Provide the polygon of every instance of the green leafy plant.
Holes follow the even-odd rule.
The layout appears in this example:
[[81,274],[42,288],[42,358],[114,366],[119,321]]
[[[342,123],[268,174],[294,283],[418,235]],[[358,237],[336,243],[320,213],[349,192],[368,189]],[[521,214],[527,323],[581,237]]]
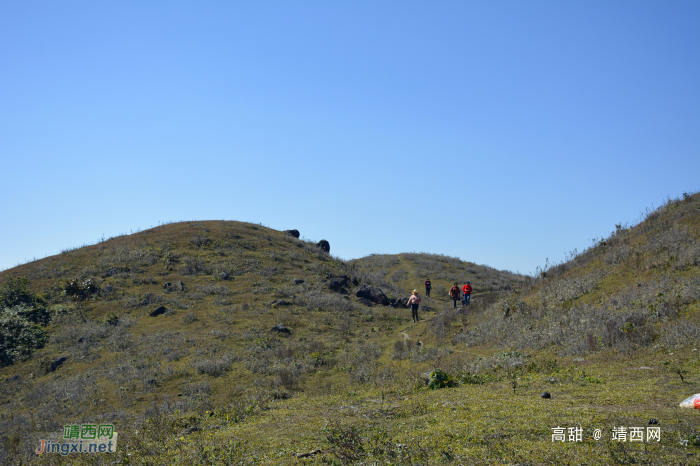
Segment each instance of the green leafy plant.
[[35,350],[43,347],[48,338],[41,326],[28,321],[18,314],[6,308],[0,317],[0,366],[5,366],[26,358]]
[[437,367],[430,375],[430,380],[427,386],[431,389],[436,389],[455,386],[455,382],[451,378],[449,374],[442,370]]
[[98,292],[99,289],[93,279],[88,279],[81,282],[76,278],[69,280],[64,284],[63,291],[65,295],[70,297],[75,301],[80,301],[85,299]]

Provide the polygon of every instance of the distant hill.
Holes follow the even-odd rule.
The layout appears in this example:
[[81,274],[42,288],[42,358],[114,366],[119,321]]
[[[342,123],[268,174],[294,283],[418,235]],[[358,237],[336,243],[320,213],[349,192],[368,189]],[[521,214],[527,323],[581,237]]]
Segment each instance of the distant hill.
[[423,295],[424,289],[423,285],[426,279],[430,278],[433,289],[432,293],[434,297],[446,297],[454,282],[458,282],[461,289],[465,282],[469,281],[474,289],[473,293],[475,297],[485,293],[493,293],[511,290],[519,287],[526,281],[528,277],[507,271],[500,271],[490,267],[463,261],[449,256],[423,253],[404,253],[395,255],[383,255],[375,254],[359,259],[347,262],[358,276],[362,276],[364,280],[380,286],[391,287],[397,287],[403,290],[418,289]]

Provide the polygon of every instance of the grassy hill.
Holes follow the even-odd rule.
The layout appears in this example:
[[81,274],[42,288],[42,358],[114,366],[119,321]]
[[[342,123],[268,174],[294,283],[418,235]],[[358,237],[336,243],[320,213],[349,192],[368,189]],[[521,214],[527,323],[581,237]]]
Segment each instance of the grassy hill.
[[[609,236],[564,263],[546,266],[538,277],[526,277],[437,255],[422,254],[376,255],[344,263],[310,243],[258,225],[220,221],[171,224],[70,251],[1,272],[4,331],[25,332],[24,350],[7,353],[0,371],[0,458],[7,464],[252,464],[689,464],[700,452],[700,430],[696,410],[678,410],[679,401],[697,391],[700,296],[700,195],[669,201],[632,228],[621,225]],[[57,438],[65,424],[93,423],[113,423],[119,434],[119,450],[111,455],[33,455],[39,438]],[[433,296],[423,301],[420,323],[410,323],[410,311],[400,307],[360,304],[354,294],[363,285],[379,286],[390,299],[404,298],[414,288],[421,290],[426,276],[433,280]],[[650,417],[659,420],[661,441],[620,442],[609,439],[612,427],[647,427]],[[452,282],[470,280],[475,289],[471,307],[454,311],[446,292]],[[554,427],[581,427],[582,442],[551,442]],[[439,367],[452,376],[449,388],[429,389],[430,372]],[[270,330],[282,322],[291,333]],[[603,430],[602,440],[592,439],[596,428]]]

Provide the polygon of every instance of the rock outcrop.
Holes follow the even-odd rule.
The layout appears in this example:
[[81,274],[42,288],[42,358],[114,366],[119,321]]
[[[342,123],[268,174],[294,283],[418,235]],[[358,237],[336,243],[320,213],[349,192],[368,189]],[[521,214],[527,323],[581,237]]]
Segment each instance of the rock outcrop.
[[376,304],[385,305],[385,306],[390,304],[388,297],[379,288],[366,285],[362,285],[355,294],[359,298],[364,298]]
[[326,240],[321,240],[315,245],[319,248],[326,253],[329,253],[330,249],[330,246],[328,241]]

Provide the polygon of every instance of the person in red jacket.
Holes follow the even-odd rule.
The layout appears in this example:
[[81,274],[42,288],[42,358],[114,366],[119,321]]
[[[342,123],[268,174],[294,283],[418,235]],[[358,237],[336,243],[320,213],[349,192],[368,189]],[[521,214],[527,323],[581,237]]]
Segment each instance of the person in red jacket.
[[472,291],[472,288],[469,281],[468,280],[462,288],[463,293],[464,295],[463,299],[463,303],[468,306],[470,303],[470,295]]

